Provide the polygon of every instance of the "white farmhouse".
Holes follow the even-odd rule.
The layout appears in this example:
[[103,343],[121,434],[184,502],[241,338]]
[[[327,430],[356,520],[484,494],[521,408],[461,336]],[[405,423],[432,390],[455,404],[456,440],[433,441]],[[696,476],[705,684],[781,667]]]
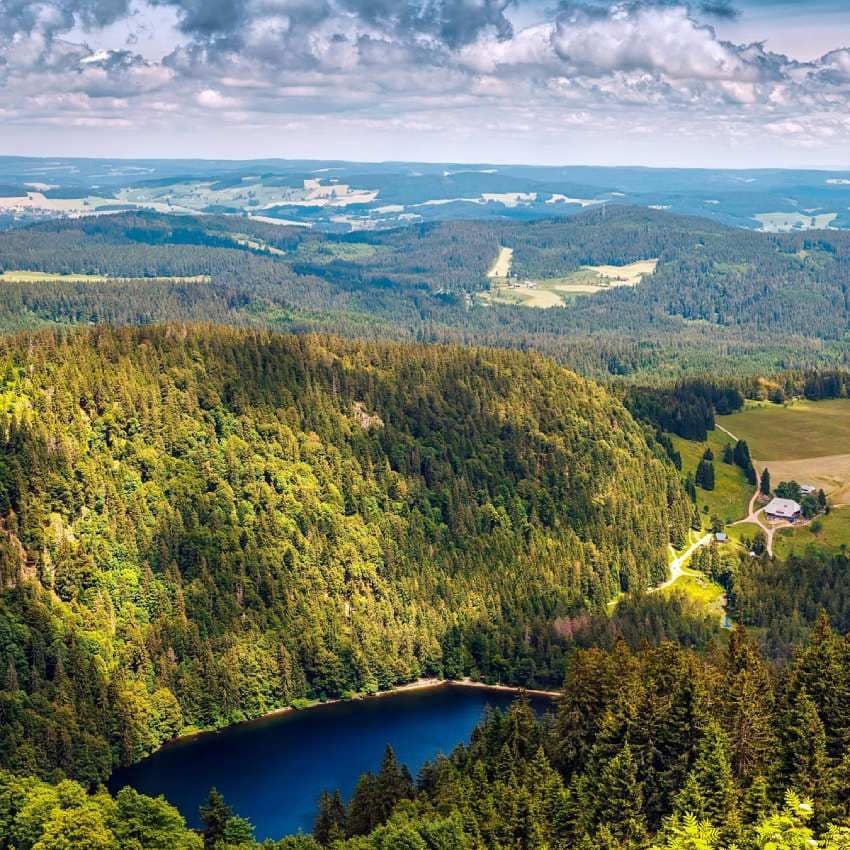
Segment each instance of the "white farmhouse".
[[776,521],[783,520],[794,522],[800,517],[802,510],[801,506],[795,501],[790,499],[775,498],[765,507],[765,513],[768,519]]

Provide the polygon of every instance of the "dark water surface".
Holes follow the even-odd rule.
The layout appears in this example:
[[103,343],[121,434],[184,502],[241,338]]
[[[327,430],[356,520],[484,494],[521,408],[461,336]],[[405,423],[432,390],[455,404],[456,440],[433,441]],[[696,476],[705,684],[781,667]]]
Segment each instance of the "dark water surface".
[[[257,720],[215,733],[172,743],[140,763],[115,772],[108,785],[113,792],[128,784],[152,797],[162,794],[181,811],[191,825],[198,826],[198,808],[214,785],[238,814],[253,821],[259,839],[310,830],[322,790],[339,788],[347,800],[361,772],[378,769],[387,743],[415,775],[424,762],[468,739],[486,705],[505,709],[514,699],[514,694],[449,685],[432,689],[407,691],[378,698],[332,704]],[[553,700],[535,697],[531,703],[541,712],[553,706]]]

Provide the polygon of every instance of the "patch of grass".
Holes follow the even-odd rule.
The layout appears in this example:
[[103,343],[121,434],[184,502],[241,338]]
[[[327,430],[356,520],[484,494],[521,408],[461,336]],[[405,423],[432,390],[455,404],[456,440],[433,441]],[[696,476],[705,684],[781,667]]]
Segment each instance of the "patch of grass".
[[845,507],[834,510],[807,526],[784,530],[777,532],[774,538],[774,552],[777,557],[784,559],[793,553],[800,554],[808,547],[814,545],[833,551],[850,549],[850,508]]
[[752,541],[759,532],[764,530],[754,523],[743,523],[741,524],[728,527],[726,531],[731,541],[738,545],[743,545],[742,542],[745,539]]
[[11,282],[102,282],[107,279],[104,275],[73,274],[62,274],[23,270],[11,270],[0,273],[0,280]]
[[[703,443],[685,440],[674,436],[673,441],[676,448],[681,453],[683,466],[682,471],[683,476],[689,472],[694,473],[706,449],[710,447],[714,453],[715,489],[710,492],[697,487],[697,504],[706,527],[710,524],[711,517],[716,516],[727,525],[747,516],[749,502],[754,488],[748,483],[743,471],[737,466],[723,463],[722,459],[724,446],[732,441],[725,433],[717,430],[709,433],[707,441]],[[709,511],[703,510],[706,505]]]
[[772,461],[791,460],[850,454],[850,400],[837,399],[814,402],[798,401],[784,405],[776,405],[768,402],[748,404],[744,410],[718,419],[721,424],[740,439],[747,440],[752,456],[767,465]]
[[706,613],[720,620],[725,619],[725,593],[722,587],[712,581],[702,573],[686,569],[680,577],[670,586],[661,591],[663,595],[668,596],[681,591],[699,608]]
[[539,279],[530,282],[532,286],[517,286],[515,279],[513,287],[505,277],[510,268],[512,249],[502,248],[496,261],[488,274],[493,283],[491,291],[480,296],[485,303],[498,303],[513,304],[544,309],[565,305],[575,300],[577,296],[595,294],[614,287],[637,285],[645,275],[654,273],[658,260],[641,261],[622,266],[586,266],[564,277]]
[[351,242],[319,242],[307,241],[300,245],[298,251],[299,256],[316,263],[328,263],[338,260],[349,262],[354,262],[369,259],[378,252],[378,247],[367,243]]

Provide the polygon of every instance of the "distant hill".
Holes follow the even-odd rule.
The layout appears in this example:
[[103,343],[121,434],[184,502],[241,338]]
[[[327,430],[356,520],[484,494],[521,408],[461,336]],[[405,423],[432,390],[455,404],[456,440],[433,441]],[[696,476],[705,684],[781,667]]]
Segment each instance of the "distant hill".
[[337,232],[380,229],[431,221],[460,220],[523,220],[573,216],[587,208],[625,204],[702,216],[734,226],[768,231],[850,227],[850,172],[802,170],[741,170],[621,168],[433,163],[357,163],[338,161],[288,160],[217,161],[197,160],[103,160],[99,159],[0,157],[0,226],[38,219],[128,208],[189,213],[249,214]]
[[[333,234],[222,215],[195,216],[142,212],[50,221],[0,233],[0,329],[95,323],[143,324],[172,321],[212,321],[301,332],[311,330],[360,337],[535,348],[586,374],[650,381],[685,373],[739,374],[842,364],[846,355],[845,335],[850,319],[850,234],[835,230],[788,234],[765,234],[729,227],[707,219],[633,207],[607,207],[569,218],[524,222],[474,221],[435,222],[376,232]],[[587,267],[617,267],[651,259],[654,270],[636,286],[582,288],[548,311],[497,303],[486,297],[495,284],[487,275],[503,245],[512,248],[512,274],[540,282],[571,280],[587,283]]]

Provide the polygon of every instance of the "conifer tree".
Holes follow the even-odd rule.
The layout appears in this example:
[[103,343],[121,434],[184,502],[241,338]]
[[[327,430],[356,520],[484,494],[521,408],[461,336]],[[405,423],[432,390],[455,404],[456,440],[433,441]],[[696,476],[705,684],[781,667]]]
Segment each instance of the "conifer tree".
[[781,775],[784,787],[794,789],[809,796],[819,796],[826,791],[824,779],[827,775],[826,737],[823,724],[818,714],[816,705],[803,689],[797,695],[786,712],[781,725],[783,736],[782,770]]
[[323,845],[328,845],[337,840],[345,838],[345,831],[346,814],[339,790],[331,794],[325,790],[320,798],[319,809],[314,826],[313,834],[317,841]]
[[596,821],[609,829],[615,840],[626,846],[637,844],[645,838],[647,829],[643,808],[644,800],[642,788],[637,776],[637,769],[630,744],[626,744],[618,754],[608,761],[602,771],[596,794]]
[[699,463],[697,467],[694,479],[697,486],[705,490],[710,491],[714,490],[715,486],[715,476],[713,463],[707,459],[703,458]]
[[203,826],[204,847],[208,850],[214,850],[218,844],[226,842],[228,831],[228,825],[234,817],[233,809],[226,803],[222,794],[213,787],[210,791],[206,803],[200,807],[200,815]]

